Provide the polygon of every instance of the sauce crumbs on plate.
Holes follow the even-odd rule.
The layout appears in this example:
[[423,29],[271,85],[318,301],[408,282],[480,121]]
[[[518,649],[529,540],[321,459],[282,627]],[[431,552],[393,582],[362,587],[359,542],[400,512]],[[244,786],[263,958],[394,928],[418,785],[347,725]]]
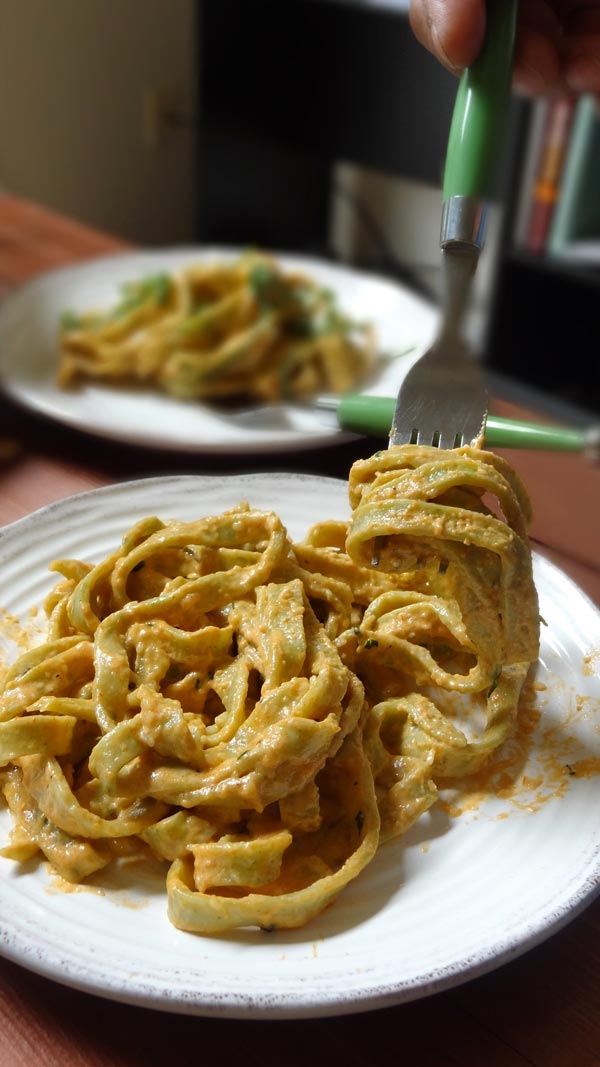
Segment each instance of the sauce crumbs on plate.
[[454,818],[478,812],[484,802],[497,801],[500,809],[487,814],[491,819],[502,820],[514,813],[525,815],[533,814],[549,801],[563,796],[575,780],[600,775],[600,756],[586,752],[583,742],[565,729],[579,721],[599,718],[600,701],[594,697],[565,693],[566,711],[561,721],[553,721],[544,727],[544,706],[550,695],[546,685],[532,680],[523,687],[514,735],[493,754],[478,773],[453,784],[452,789],[442,789],[440,803],[447,815]]
[[38,617],[38,607],[31,608],[28,619],[24,621],[16,615],[1,607],[0,608],[0,682],[17,655],[26,652],[45,639],[46,635],[47,620],[45,616]]
[[596,675],[600,673],[600,646],[599,646],[589,651],[583,658],[583,674],[588,677]]

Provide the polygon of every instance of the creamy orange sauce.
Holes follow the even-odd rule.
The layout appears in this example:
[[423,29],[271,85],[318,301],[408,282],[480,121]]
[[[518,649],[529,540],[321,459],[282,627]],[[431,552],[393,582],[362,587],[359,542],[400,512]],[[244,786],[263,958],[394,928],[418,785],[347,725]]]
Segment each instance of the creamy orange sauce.
[[44,864],[49,876],[50,880],[49,884],[45,887],[45,892],[50,895],[85,892],[94,894],[100,896],[106,896],[106,891],[100,887],[89,883],[73,883],[68,881],[57,874],[50,864]]
[[571,769],[575,777],[591,777],[600,774],[600,757],[590,757],[575,761],[571,766]]
[[85,892],[104,897],[108,896],[114,904],[133,910],[139,910],[147,906],[148,900],[133,897],[122,891],[111,891],[89,882],[75,884],[64,879],[48,867],[51,878],[50,884],[45,887],[45,892],[50,895],[61,894],[67,894]]
[[[600,699],[574,691],[563,679],[556,678],[548,685],[532,679],[523,689],[514,736],[492,755],[478,774],[452,784],[451,789],[441,789],[440,806],[450,818],[466,817],[473,821],[481,816],[492,821],[533,814],[553,799],[563,797],[577,779],[590,779],[600,774],[600,755],[586,754],[585,747],[573,730],[578,724],[586,723],[586,729],[600,732]],[[0,609],[0,679],[17,654],[30,649],[44,639],[46,622],[44,613],[33,607],[25,621],[5,609]],[[50,880],[44,891],[50,895],[85,892],[108,897],[114,903],[133,911],[148,907],[149,900],[112,885],[104,888],[92,879],[80,884],[74,884],[60,877],[47,865]],[[600,668],[600,647],[583,657],[582,671],[585,676],[594,676]],[[560,706],[560,719],[544,722],[544,708],[551,699],[555,708]],[[312,942],[312,957],[317,960],[319,953],[318,942]],[[448,694],[448,703],[455,711],[456,695]],[[422,854],[428,854],[431,842],[421,843]],[[484,803],[489,810],[480,812]]]
[[4,608],[0,608],[0,681],[8,668],[18,655],[28,651],[44,640],[46,633],[46,621],[45,616],[38,619],[38,608],[32,608],[29,613],[29,618],[24,622],[16,615],[8,611]]
[[598,698],[587,695],[572,693],[567,711],[563,722],[571,724],[584,720],[595,720],[598,715],[599,702]]

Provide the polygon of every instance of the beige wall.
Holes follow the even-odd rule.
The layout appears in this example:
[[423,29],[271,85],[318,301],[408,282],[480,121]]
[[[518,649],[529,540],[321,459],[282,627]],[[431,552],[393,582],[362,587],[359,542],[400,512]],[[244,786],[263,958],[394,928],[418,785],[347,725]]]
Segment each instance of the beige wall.
[[[361,222],[360,218],[347,195],[335,194],[338,185],[364,206],[397,261],[416,275],[434,296],[441,297],[441,254],[439,244],[442,196],[441,189],[424,183],[396,177],[346,163],[337,166],[332,207],[331,241],[338,255],[346,261],[370,257],[381,251]],[[475,277],[469,311],[465,325],[474,347],[481,348],[487,323],[490,293],[498,263],[497,251],[501,224],[501,214],[498,204],[492,204],[489,211],[486,242]]]
[[149,88],[164,87],[171,91],[181,111],[190,117],[194,108],[194,0],[8,0],[3,5],[0,36],[0,187],[32,198],[128,238],[147,244],[191,241],[195,176],[193,137],[189,129],[170,134],[159,146],[149,147],[143,129],[144,95]]

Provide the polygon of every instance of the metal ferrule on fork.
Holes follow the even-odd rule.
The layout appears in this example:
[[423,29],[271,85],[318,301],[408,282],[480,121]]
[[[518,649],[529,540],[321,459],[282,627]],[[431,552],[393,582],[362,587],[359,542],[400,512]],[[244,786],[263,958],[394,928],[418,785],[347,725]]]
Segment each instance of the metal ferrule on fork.
[[442,213],[440,239],[440,245],[443,250],[454,251],[480,251],[484,244],[487,210],[487,205],[482,200],[469,196],[453,195],[446,198],[442,207]]
[[488,199],[500,149],[511,85],[512,57],[516,23],[516,0],[485,0],[485,37],[477,59],[462,73],[453,111],[444,171],[442,223],[441,232],[443,296],[439,333],[433,344],[403,379],[398,395],[390,435],[390,446],[413,445],[452,449],[480,443],[483,437],[488,398],[481,366],[473,357],[463,333],[462,324],[474,273],[483,242],[485,226],[485,203]]

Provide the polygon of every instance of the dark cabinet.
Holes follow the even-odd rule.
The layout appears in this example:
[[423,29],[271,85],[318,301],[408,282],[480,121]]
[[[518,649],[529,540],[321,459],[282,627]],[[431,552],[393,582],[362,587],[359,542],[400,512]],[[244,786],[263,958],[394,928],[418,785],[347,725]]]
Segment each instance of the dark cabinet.
[[[195,238],[200,242],[258,245],[332,255],[328,242],[332,168],[339,159],[439,186],[457,83],[414,39],[405,12],[363,0],[198,0],[199,108],[199,181]],[[497,195],[505,209],[494,286],[491,292],[483,358],[494,371],[591,411],[600,411],[600,397],[595,318],[600,298],[600,274],[517,252],[513,246],[515,204],[527,142],[528,105],[514,99]],[[388,258],[371,266],[407,281],[407,272]]]

